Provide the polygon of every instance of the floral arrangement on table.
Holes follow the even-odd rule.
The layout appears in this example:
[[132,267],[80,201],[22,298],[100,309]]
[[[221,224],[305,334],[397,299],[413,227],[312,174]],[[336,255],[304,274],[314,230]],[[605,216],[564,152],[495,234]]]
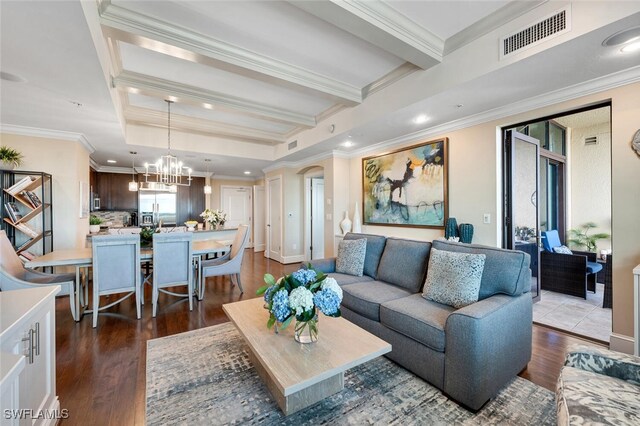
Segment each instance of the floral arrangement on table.
[[205,220],[205,222],[210,224],[215,229],[222,227],[226,221],[226,213],[218,209],[214,210],[206,209],[199,215]]
[[309,343],[317,341],[318,335],[318,310],[327,316],[336,317],[341,317],[340,306],[343,295],[342,290],[334,278],[330,277],[308,265],[289,275],[285,275],[277,280],[270,274],[264,274],[264,280],[266,285],[257,290],[257,295],[264,295],[265,307],[270,314],[267,324],[268,330],[275,325],[275,332],[285,329],[295,317],[296,321],[294,338],[301,343]]

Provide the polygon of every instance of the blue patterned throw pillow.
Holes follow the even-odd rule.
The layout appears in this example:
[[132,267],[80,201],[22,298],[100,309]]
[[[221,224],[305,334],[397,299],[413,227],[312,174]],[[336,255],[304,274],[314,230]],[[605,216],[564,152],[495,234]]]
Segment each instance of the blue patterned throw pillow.
[[363,239],[351,240],[344,240],[339,243],[338,254],[336,260],[336,272],[357,276],[363,276],[364,265],[365,261],[367,239]]
[[480,285],[485,263],[486,255],[444,251],[431,248],[427,276],[422,296],[429,300],[454,307],[458,309],[478,301]]
[[567,254],[573,254],[571,250],[566,246],[562,245],[562,246],[553,247],[553,251],[556,253]]

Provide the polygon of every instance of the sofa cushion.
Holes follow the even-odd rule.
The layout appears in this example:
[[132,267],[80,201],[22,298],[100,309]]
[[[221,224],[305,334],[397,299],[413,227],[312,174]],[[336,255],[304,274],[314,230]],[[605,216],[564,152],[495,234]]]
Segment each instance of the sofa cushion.
[[373,281],[373,278],[364,275],[360,277],[346,274],[339,273],[335,272],[337,273],[333,273],[327,274],[336,280],[340,286],[356,283],[363,282],[368,282]]
[[377,272],[380,260],[386,244],[386,237],[377,235],[356,233],[348,233],[344,236],[344,240],[365,239],[367,240],[367,244],[365,256],[365,260],[363,272],[366,275],[375,279],[377,278]]
[[366,239],[360,239],[356,240],[340,241],[338,249],[338,254],[336,260],[336,272],[361,277],[363,274],[366,250]]
[[553,251],[554,253],[569,254],[573,254],[573,253],[567,246],[563,245],[560,246],[554,247],[553,246]]
[[486,258],[479,293],[479,301],[499,293],[515,296],[530,291],[531,287],[530,256],[524,252],[497,248],[474,244],[467,244],[438,240],[434,240],[433,247],[437,249],[457,252],[485,254]]
[[408,297],[383,303],[380,308],[380,320],[383,325],[417,341],[434,350],[444,353],[445,347],[445,325],[448,317],[455,309],[449,306],[424,299],[420,294],[415,294]]
[[378,280],[385,281],[407,289],[412,293],[419,292],[424,282],[428,261],[431,243],[411,240],[392,238],[388,238],[378,269]]
[[411,293],[403,288],[379,281],[370,281],[351,284],[342,286],[343,292],[343,296],[342,305],[355,312],[365,317],[375,321],[380,321],[380,304],[393,300],[409,296]]
[[486,255],[482,254],[452,252],[431,248],[428,270],[423,293],[424,299],[451,306],[458,309],[478,301],[479,291]]
[[565,366],[561,371],[556,388],[556,398],[558,425],[579,424],[596,424],[635,425],[640,424],[640,386],[620,379],[573,367]]

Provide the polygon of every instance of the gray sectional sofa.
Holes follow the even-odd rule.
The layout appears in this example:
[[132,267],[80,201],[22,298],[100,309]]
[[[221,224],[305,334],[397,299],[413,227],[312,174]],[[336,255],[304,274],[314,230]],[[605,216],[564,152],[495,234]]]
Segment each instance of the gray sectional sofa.
[[[361,277],[335,273],[335,258],[312,261],[312,265],[335,278],[343,290],[342,316],[392,344],[392,351],[387,356],[440,389],[451,398],[471,410],[478,410],[527,365],[531,356],[532,332],[532,301],[530,293],[530,257],[526,253],[483,246],[436,240],[432,243],[373,235],[348,233],[345,240],[367,238],[364,273]],[[427,271],[431,247],[441,250],[472,253],[484,253],[486,257],[479,293],[479,301],[459,310],[421,297]]]

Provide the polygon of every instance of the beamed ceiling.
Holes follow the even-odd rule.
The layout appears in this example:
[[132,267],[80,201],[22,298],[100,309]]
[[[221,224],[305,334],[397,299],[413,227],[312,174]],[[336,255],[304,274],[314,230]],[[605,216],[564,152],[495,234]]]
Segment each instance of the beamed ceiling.
[[[216,174],[241,176],[248,169],[253,177],[261,175],[261,169],[273,163],[289,142],[325,126],[346,110],[362,111],[371,96],[414,75],[436,69],[468,43],[546,2],[468,1],[140,1],[100,0],[96,1],[2,2],[2,70],[26,77],[27,84],[2,83],[2,124],[82,134],[95,149],[91,156],[97,166],[104,166],[112,158],[125,168],[132,163],[129,151],[138,151],[136,162],[152,161],[166,148],[167,100],[173,101],[171,127],[176,139],[175,151],[189,159],[196,170],[205,171],[204,158],[209,158]],[[389,139],[416,129],[399,126],[398,109],[367,128]],[[338,138],[368,134],[366,128],[340,129],[340,135],[326,134],[325,150],[335,149]],[[320,142],[307,152],[315,154],[324,151]],[[461,116],[450,111],[443,119],[453,120]],[[360,144],[381,142],[372,136]],[[490,109],[490,102],[477,104]]]

